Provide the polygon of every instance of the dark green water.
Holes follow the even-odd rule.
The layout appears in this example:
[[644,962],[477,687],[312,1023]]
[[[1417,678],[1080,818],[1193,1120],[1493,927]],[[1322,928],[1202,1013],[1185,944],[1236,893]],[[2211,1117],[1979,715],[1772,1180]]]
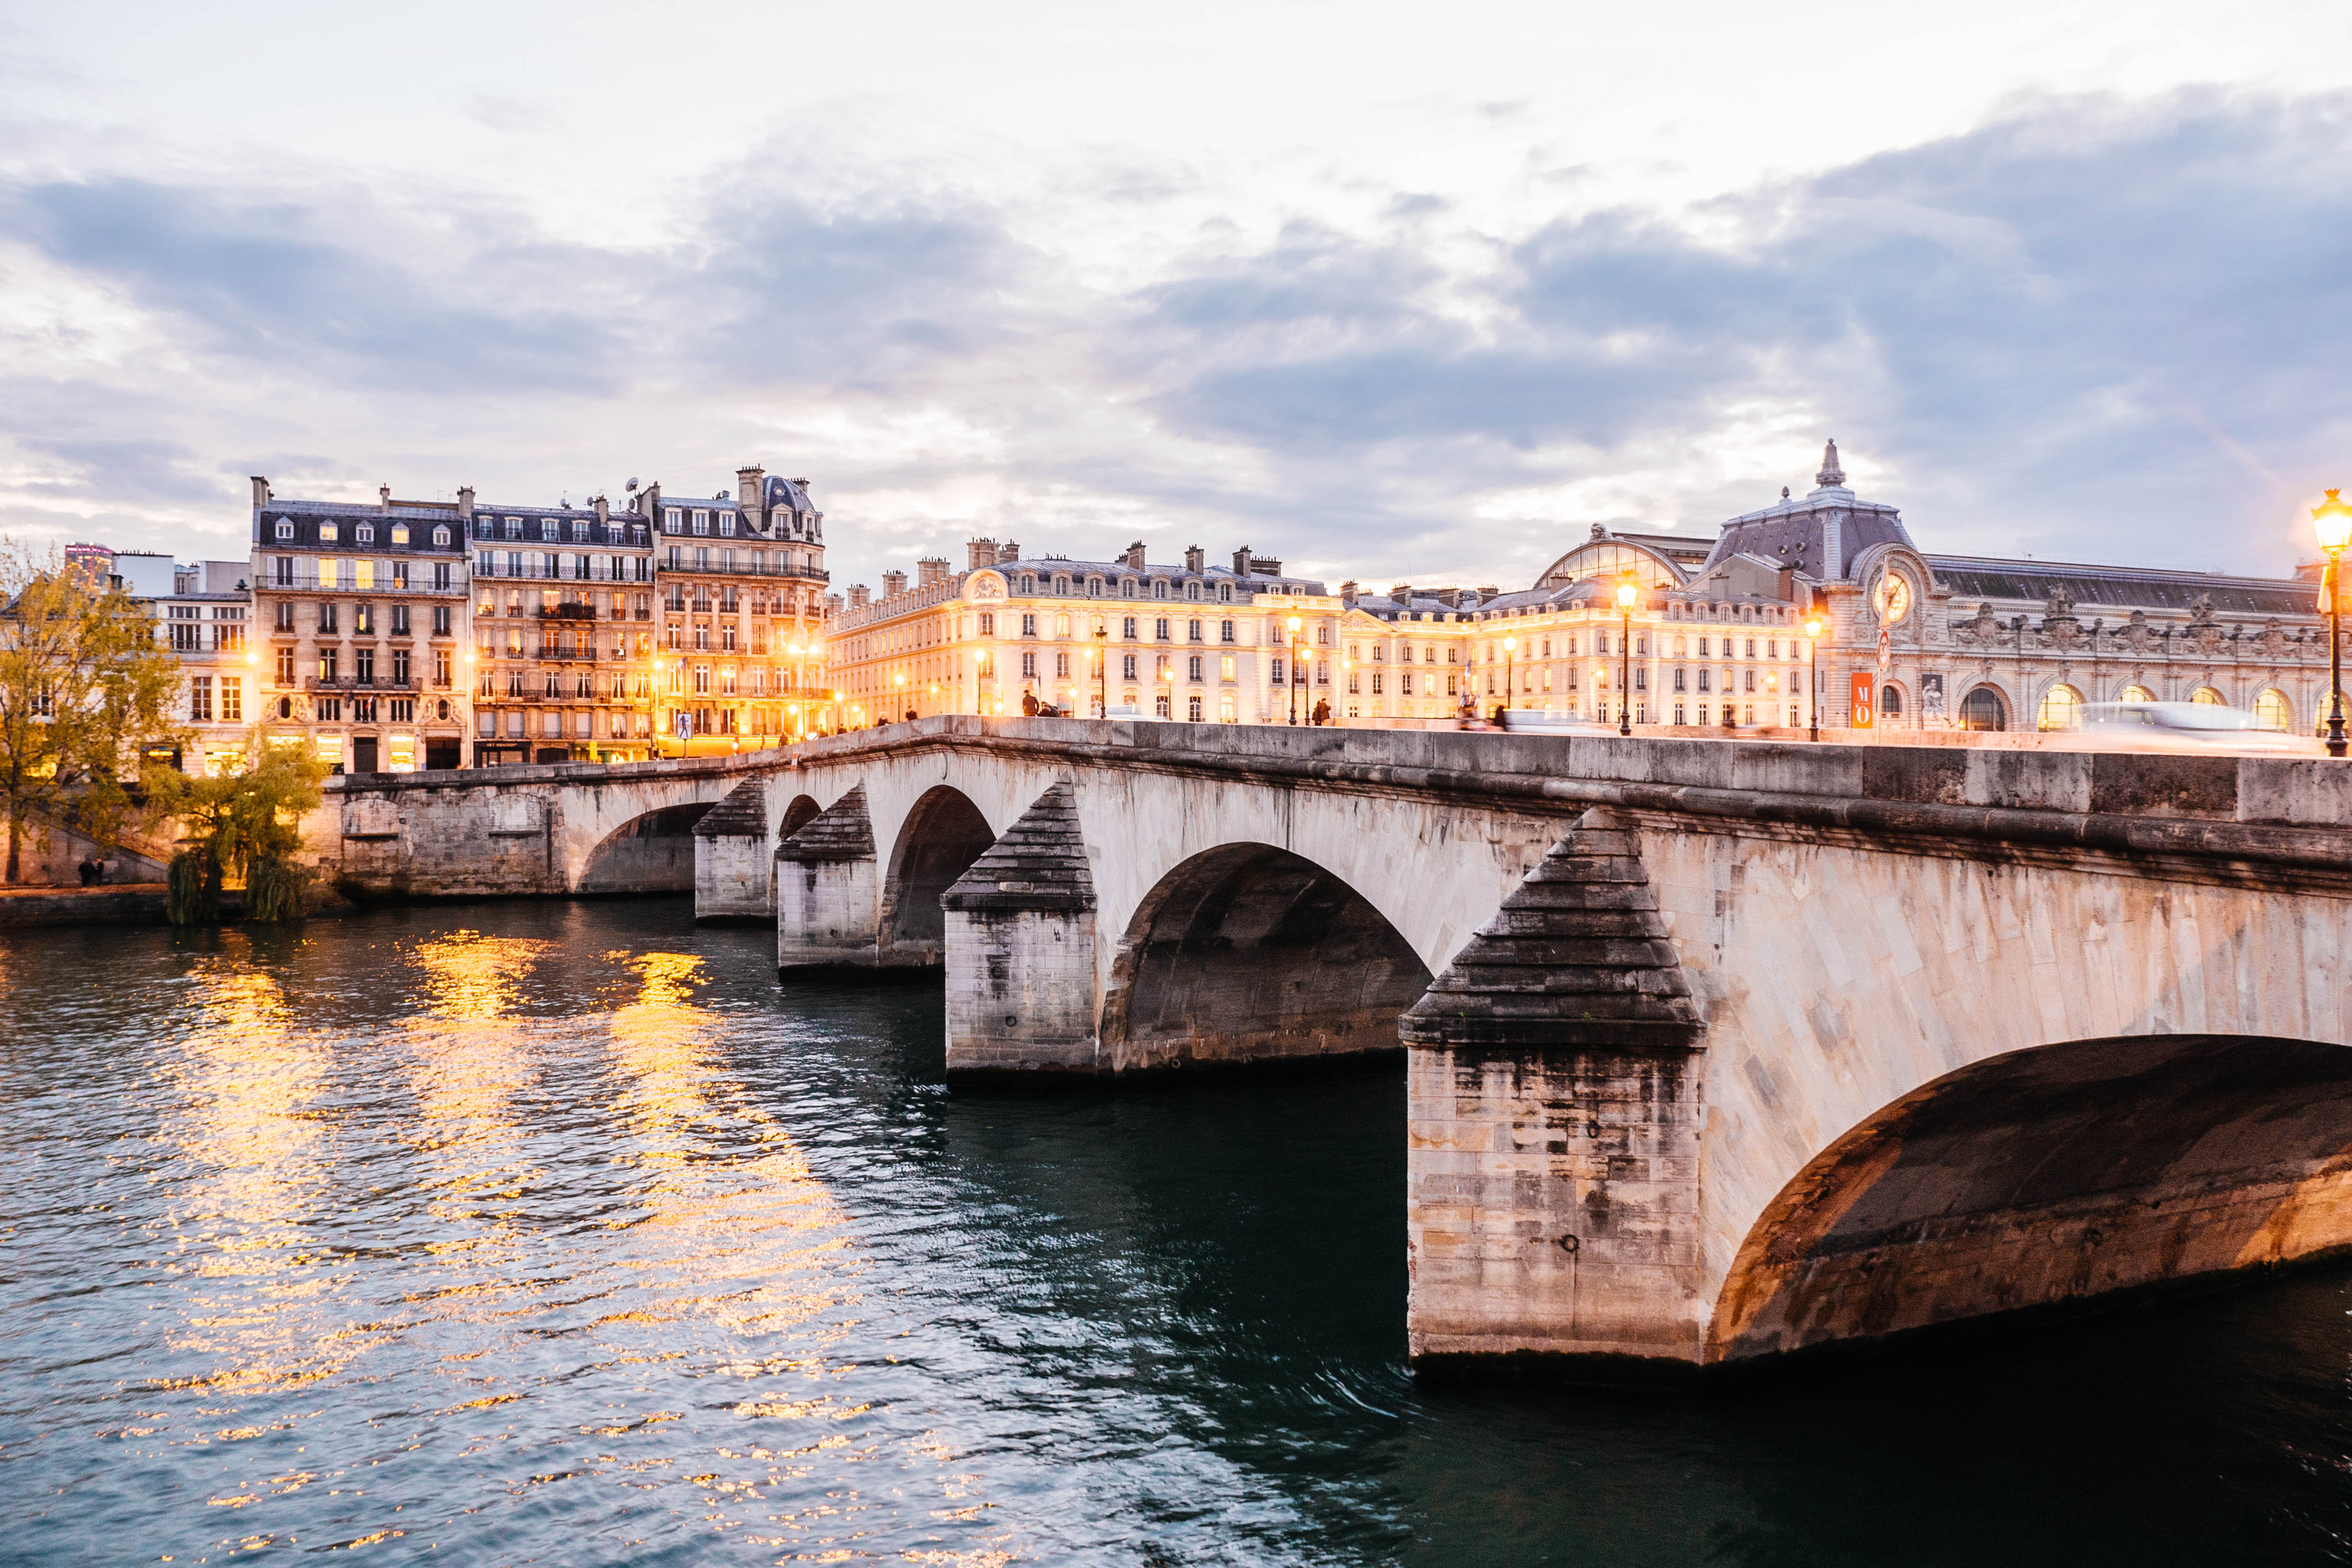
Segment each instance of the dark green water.
[[684,903],[481,905],[325,921],[292,936],[64,932],[1,940],[0,1562],[136,1563],[343,1548],[387,1563],[889,1563],[2271,1564],[2352,1561],[2352,1273],[2315,1274],[2022,1339],[1841,1366],[1691,1397],[1417,1386],[1402,1364],[1402,1070],[1086,1095],[950,1095],[941,1085],[938,986],[780,988],[762,933],[694,931]]

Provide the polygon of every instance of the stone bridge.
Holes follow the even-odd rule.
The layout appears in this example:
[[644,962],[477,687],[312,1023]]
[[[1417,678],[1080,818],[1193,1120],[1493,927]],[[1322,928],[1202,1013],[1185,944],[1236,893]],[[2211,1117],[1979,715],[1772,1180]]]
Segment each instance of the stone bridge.
[[2352,770],[2327,760],[957,718],[892,727],[724,764],[513,770],[512,791],[544,795],[546,862],[587,889],[635,812],[697,812],[697,914],[776,925],[779,968],[944,967],[949,1073],[1105,1077],[1398,1050],[1407,1056],[1411,1352],[1421,1365],[1541,1355],[1585,1375],[1698,1366],[2036,1310],[2311,1257],[2352,1243],[2352,1056],[2346,1044]]

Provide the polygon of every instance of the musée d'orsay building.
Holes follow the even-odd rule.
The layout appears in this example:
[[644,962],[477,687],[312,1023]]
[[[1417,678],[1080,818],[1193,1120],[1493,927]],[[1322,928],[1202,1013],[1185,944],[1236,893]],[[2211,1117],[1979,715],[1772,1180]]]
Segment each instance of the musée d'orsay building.
[[[1635,725],[1796,727],[1812,716],[1803,620],[1817,606],[1826,624],[1818,648],[1819,723],[1835,727],[2067,728],[2084,703],[2156,699],[2220,704],[2249,711],[2273,728],[2309,734],[2325,716],[2328,660],[2315,566],[2294,580],[1927,554],[1916,546],[1895,508],[1849,490],[1832,441],[1811,492],[1730,519],[1712,539],[1594,531],[1523,591],[1401,589],[1386,598],[1350,594],[1346,716],[1367,722],[1437,718],[1461,706],[1531,707],[1615,722],[1629,706]],[[1636,590],[1629,615],[1618,594],[1629,580]],[[1457,695],[1452,663],[1466,665]]]

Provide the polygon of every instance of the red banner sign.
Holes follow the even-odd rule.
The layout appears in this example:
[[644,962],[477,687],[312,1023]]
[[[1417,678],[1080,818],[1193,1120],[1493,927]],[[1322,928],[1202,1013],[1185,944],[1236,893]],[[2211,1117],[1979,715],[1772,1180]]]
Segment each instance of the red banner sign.
[[1874,676],[1867,672],[1853,672],[1851,676],[1851,727],[1854,728],[1871,728],[1874,727]]

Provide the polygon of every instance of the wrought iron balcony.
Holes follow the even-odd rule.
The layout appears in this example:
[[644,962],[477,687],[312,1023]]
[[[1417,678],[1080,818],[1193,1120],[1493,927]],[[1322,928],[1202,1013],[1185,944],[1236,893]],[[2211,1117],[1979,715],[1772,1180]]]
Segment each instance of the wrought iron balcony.
[[341,675],[333,677],[310,676],[306,679],[305,690],[317,693],[357,693],[415,692],[422,689],[420,681],[415,677],[400,679],[386,674],[362,678],[356,675]]

